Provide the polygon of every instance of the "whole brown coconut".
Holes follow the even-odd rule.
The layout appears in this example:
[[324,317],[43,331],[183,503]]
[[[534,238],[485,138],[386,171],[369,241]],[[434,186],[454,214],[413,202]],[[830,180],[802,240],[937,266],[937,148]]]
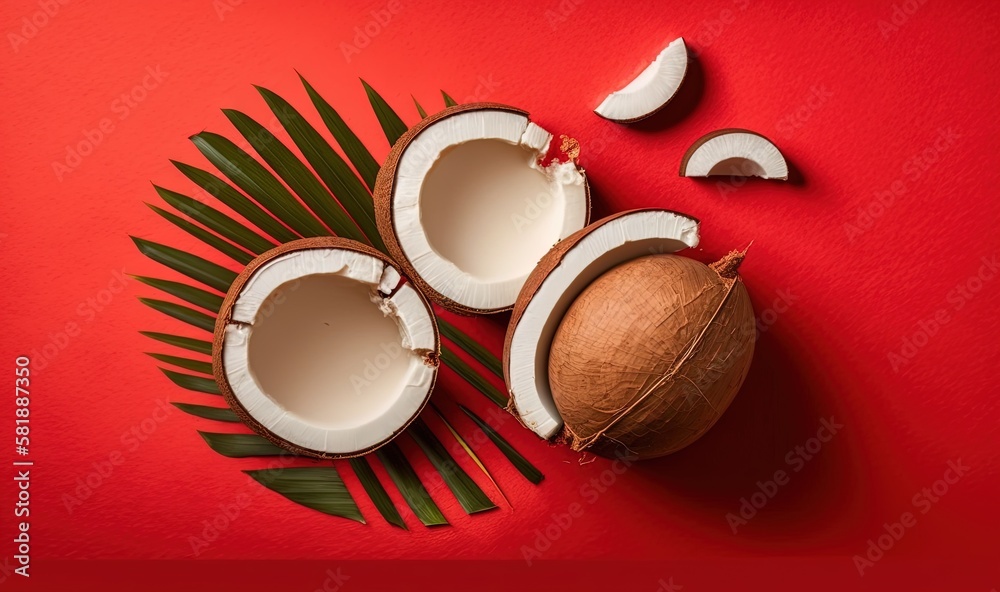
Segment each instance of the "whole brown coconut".
[[643,459],[670,454],[694,442],[715,423],[734,398],[747,373],[754,349],[755,319],[749,296],[736,271],[744,255],[735,251],[710,267],[683,256],[662,254],[640,257],[615,267],[590,284],[571,305],[554,335],[549,358],[549,381],[555,403],[565,423],[564,436],[573,449],[608,456],[622,454]]

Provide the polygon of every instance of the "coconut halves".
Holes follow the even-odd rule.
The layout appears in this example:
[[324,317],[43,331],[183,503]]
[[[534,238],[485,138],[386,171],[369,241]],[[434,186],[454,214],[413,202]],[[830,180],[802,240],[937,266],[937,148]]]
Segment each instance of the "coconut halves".
[[574,449],[608,456],[624,454],[642,459],[661,456],[685,447],[707,431],[729,405],[745,378],[752,357],[755,332],[754,314],[745,288],[736,271],[743,255],[734,254],[712,267],[672,253],[698,244],[698,220],[666,210],[633,210],[596,222],[560,243],[542,259],[517,301],[505,341],[504,370],[512,401],[510,410],[529,428],[545,439],[561,438]]
[[547,158],[552,135],[531,121],[525,111],[500,104],[478,103],[455,106],[424,119],[397,140],[379,173],[374,191],[378,228],[393,259],[428,298],[448,310],[461,313],[488,313],[510,309],[537,261],[557,242],[585,226],[589,217],[589,192],[585,174],[573,161]]
[[435,318],[430,305],[415,287],[403,281],[394,264],[377,250],[347,239],[327,237],[296,240],[266,252],[251,262],[230,287],[216,322],[213,347],[213,374],[227,402],[245,424],[262,436],[293,453],[324,458],[345,458],[367,453],[388,442],[415,419],[428,400],[437,376],[440,341]]

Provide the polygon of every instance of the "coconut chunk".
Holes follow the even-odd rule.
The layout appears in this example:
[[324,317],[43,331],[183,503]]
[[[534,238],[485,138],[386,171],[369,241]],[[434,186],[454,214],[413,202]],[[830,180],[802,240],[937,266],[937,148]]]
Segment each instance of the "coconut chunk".
[[786,160],[776,146],[767,138],[755,132],[743,129],[733,128],[715,131],[703,136],[688,149],[683,158],[680,167],[680,175],[690,177],[725,176],[748,177],[754,176],[769,179],[788,180],[788,168]]
[[294,241],[270,251],[251,263],[229,291],[217,323],[213,359],[216,378],[228,403],[246,424],[271,441],[298,454],[330,458],[355,456],[372,450],[389,441],[417,416],[429,397],[436,378],[439,338],[431,307],[413,286],[401,283],[401,275],[383,256],[366,246],[345,239],[319,238]]
[[699,240],[699,222],[693,218],[667,210],[646,209],[624,212],[597,222],[579,231],[560,243],[543,258],[526,283],[517,301],[505,340],[503,367],[512,402],[510,410],[516,414],[524,425],[546,440],[556,436],[563,424],[552,396],[548,375],[549,352],[553,337],[564,315],[577,296],[592,282],[606,271],[623,262],[654,253],[671,253],[697,245]]
[[611,93],[595,110],[598,115],[609,120],[626,123],[637,121],[653,114],[666,105],[675,95],[685,77],[688,64],[687,48],[682,38],[677,38],[661,51],[652,63],[648,66],[634,79],[621,89]]
[[403,272],[432,300],[448,310],[464,313],[496,312],[510,308],[535,264],[556,242],[586,225],[589,215],[589,192],[584,172],[573,162],[557,162],[542,167],[553,135],[529,120],[525,112],[497,104],[459,105],[427,118],[400,138],[380,172],[374,191],[379,228],[391,255],[400,263]]

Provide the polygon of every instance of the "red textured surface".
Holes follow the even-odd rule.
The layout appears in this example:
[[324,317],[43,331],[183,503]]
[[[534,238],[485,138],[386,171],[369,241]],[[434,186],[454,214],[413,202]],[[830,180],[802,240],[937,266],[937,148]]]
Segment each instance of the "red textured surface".
[[[184,559],[192,556],[191,538],[245,491],[253,500],[200,557],[220,559],[522,558],[524,548],[575,502],[583,511],[543,554],[550,559],[734,560],[768,555],[825,558],[850,584],[858,579],[851,559],[909,510],[917,521],[868,573],[937,561],[981,561],[997,555],[998,415],[994,383],[998,356],[997,269],[972,278],[999,255],[996,152],[1000,5],[994,2],[830,2],[792,5],[754,0],[689,3],[505,2],[488,6],[451,2],[336,3],[190,0],[161,3],[68,2],[29,36],[23,21],[42,10],[35,1],[4,2],[0,17],[7,44],[0,49],[0,196],[4,327],[0,358],[10,377],[14,356],[57,344],[56,356],[35,355],[32,448],[32,552],[35,559]],[[480,450],[515,507],[469,518],[445,489],[432,492],[454,526],[427,530],[407,514],[408,533],[384,524],[349,473],[342,470],[370,525],[321,516],[248,482],[240,470],[262,467],[261,460],[229,460],[210,451],[195,432],[218,427],[173,410],[143,443],[127,436],[164,401],[217,402],[170,385],[143,351],[167,351],[137,334],[137,329],[177,331],[179,325],[140,305],[134,297],[153,293],[132,280],[114,295],[120,272],[170,276],[135,250],[128,233],[211,255],[142,204],[159,201],[148,181],[185,193],[194,191],[167,159],[209,167],[185,137],[204,129],[236,135],[218,108],[235,107],[269,123],[268,111],[251,84],[276,90],[318,123],[293,69],[300,71],[336,106],[379,158],[388,151],[357,78],[363,75],[413,124],[412,92],[427,109],[440,107],[439,87],[461,100],[488,99],[526,108],[543,127],[578,138],[597,202],[595,216],[638,206],[663,206],[703,219],[702,249],[690,255],[705,260],[755,241],[742,271],[764,330],[747,384],[718,425],[701,441],[672,457],[633,466],[596,498],[588,483],[612,467],[606,460],[580,465],[577,454],[547,446],[509,420],[500,430],[547,475],[540,488],[525,483],[490,444]],[[789,183],[679,179],[675,170],[686,147],[704,133],[722,127],[746,127],[773,138],[797,172]],[[590,109],[679,35],[699,56],[676,102],[651,121],[626,128],[598,118]],[[447,400],[463,400],[485,415],[491,405],[446,370],[437,395],[457,427],[469,437],[474,429]],[[779,470],[790,472],[789,481],[735,535],[725,518]],[[67,496],[116,450],[124,462],[68,514]],[[52,166],[106,118],[109,124],[94,152],[59,177]],[[971,469],[922,515],[918,496],[959,459]],[[806,463],[787,459],[831,417],[844,427]],[[344,45],[388,6],[397,11],[361,51],[344,58]],[[461,323],[498,352],[506,318]],[[4,541],[9,541],[14,490],[5,468],[0,495]],[[1000,583],[982,564],[968,585],[986,591]],[[130,107],[119,98],[145,80],[153,89]],[[2,400],[0,431],[13,432],[12,400]],[[676,584],[698,588],[698,569]],[[61,338],[68,322],[80,327],[77,337]]]

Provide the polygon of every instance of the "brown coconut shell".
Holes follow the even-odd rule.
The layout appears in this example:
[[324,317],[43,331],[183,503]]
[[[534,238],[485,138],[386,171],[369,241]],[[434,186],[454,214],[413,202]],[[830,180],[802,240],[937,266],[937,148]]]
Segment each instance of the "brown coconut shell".
[[[224,340],[226,327],[232,322],[232,310],[246,283],[260,267],[275,258],[286,253],[306,250],[335,248],[359,252],[374,257],[399,270],[399,266],[384,254],[369,246],[353,240],[337,237],[316,237],[291,241],[263,253],[250,262],[231,285],[224,299],[215,323],[212,350],[212,364],[214,378],[221,391],[225,401],[243,423],[256,433],[278,446],[294,454],[325,459],[351,458],[372,452],[389,442],[402,432],[420,415],[427,401],[400,427],[377,444],[349,454],[336,454],[304,448],[273,433],[255,419],[243,406],[234,393],[226,375],[223,357]],[[429,302],[420,295],[430,317],[434,331],[435,350],[425,356],[425,363],[434,367],[439,366],[440,340],[436,316]],[[435,372],[429,387],[429,392],[433,390],[437,377]]]
[[[610,222],[630,214],[646,211],[653,212],[666,211],[659,208],[637,208],[616,213],[591,224],[560,241],[541,259],[524,284],[514,305],[505,338],[502,360],[502,365],[506,384],[511,385],[510,364],[510,355],[513,337],[527,307],[537,292],[549,276],[560,264],[565,255],[581,240],[595,230]],[[506,409],[520,421],[522,421],[516,409],[512,395]],[[671,212],[698,222],[699,220],[688,215],[678,212]]]
[[554,336],[549,357],[549,380],[553,398],[564,421],[564,437],[574,450],[591,452],[605,456],[627,455],[645,459],[673,453],[697,440],[717,421],[736,395],[748,372],[755,343],[755,317],[748,293],[736,272],[744,253],[734,252],[711,267],[689,258],[670,254],[649,255],[618,265],[590,284],[570,306]]
[[[498,110],[511,112],[529,118],[528,112],[512,106],[490,102],[480,102],[452,106],[425,118],[421,122],[410,128],[397,140],[379,171],[373,191],[377,227],[391,257],[398,262],[401,272],[419,287],[420,291],[434,303],[449,311],[464,315],[487,314],[511,310],[512,306],[484,309],[471,308],[458,303],[443,295],[421,277],[403,251],[395,232],[393,199],[399,161],[409,144],[421,133],[429,127],[447,118],[464,112],[480,110]],[[589,185],[584,174],[584,184],[586,196],[586,206],[585,225],[590,222],[591,202]]]
[[[681,161],[679,169],[679,176],[687,177],[687,166],[691,157],[697,149],[710,140],[716,137],[732,133],[744,133],[757,136],[776,146],[775,143],[765,136],[757,132],[741,128],[725,128],[708,133],[702,136],[691,145],[684,154]],[[784,177],[773,177],[776,179],[787,180],[787,175]]]

